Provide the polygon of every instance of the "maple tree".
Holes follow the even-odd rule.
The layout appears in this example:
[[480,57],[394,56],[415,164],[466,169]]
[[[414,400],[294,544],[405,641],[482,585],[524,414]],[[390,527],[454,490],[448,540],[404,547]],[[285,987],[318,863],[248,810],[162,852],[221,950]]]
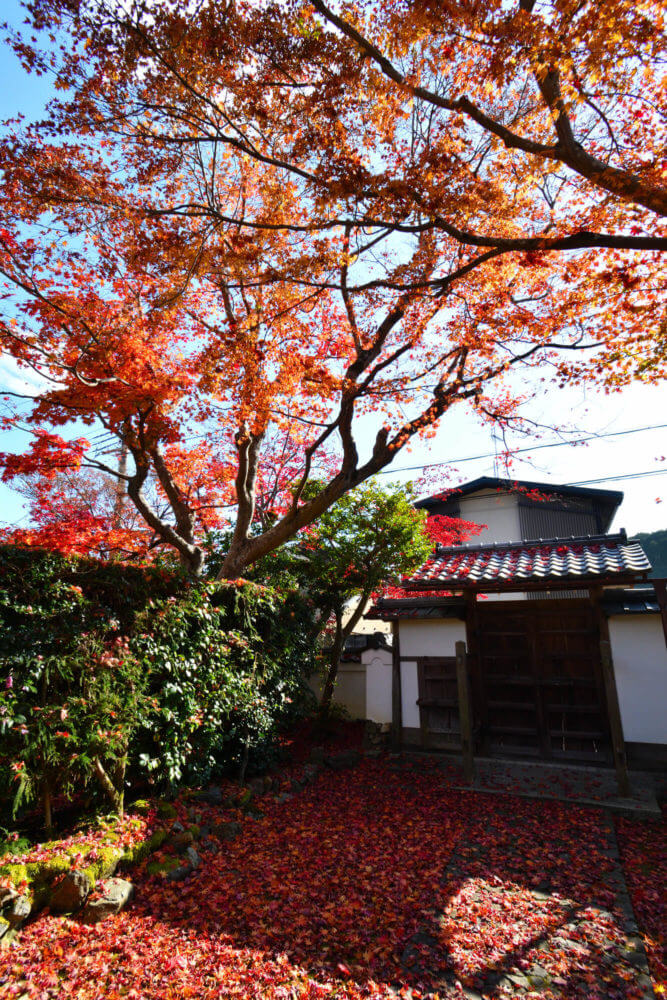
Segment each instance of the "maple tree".
[[[587,380],[609,388],[663,377],[667,339],[659,301],[665,250],[664,87],[659,48],[663,13],[656,3],[591,5],[479,2],[442,8],[420,3],[358,4],[201,5],[186,15],[178,4],[145,5],[36,0],[28,5],[31,28],[56,32],[45,50],[26,33],[12,40],[27,69],[54,71],[61,92],[43,123],[5,128],[0,267],[6,283],[1,345],[19,361],[51,380],[22,422],[46,433],[22,459],[5,456],[5,476],[92,467],[120,480],[149,530],[143,544],[171,547],[194,574],[203,568],[202,533],[231,521],[235,526],[220,572],[232,578],[314,521],[345,493],[382,469],[414,438],[430,434],[450,407],[467,402],[480,417],[507,425],[517,420],[531,373],[537,384]],[[125,475],[96,459],[82,438],[71,443],[52,435],[65,424],[104,427],[130,455]],[[373,426],[373,440],[362,454],[358,425]],[[318,494],[304,498],[313,476],[324,483]]]
[[462,519],[439,516],[428,517],[426,511],[415,508],[415,494],[410,486],[383,486],[371,480],[338,500],[279,554],[258,564],[255,571],[275,584],[284,583],[287,573],[294,577],[302,593],[306,593],[317,609],[316,627],[322,648],[323,680],[319,711],[320,718],[325,718],[330,712],[340,661],[347,638],[353,633],[367,608],[370,598],[377,592],[395,588],[402,578],[418,568],[430,555],[435,543],[456,544],[480,530],[478,526]]

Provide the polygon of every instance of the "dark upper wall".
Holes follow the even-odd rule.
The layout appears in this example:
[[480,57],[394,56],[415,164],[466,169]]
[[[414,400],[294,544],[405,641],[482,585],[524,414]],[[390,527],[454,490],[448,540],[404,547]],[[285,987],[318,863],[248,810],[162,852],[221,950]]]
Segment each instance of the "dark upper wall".
[[523,481],[515,481],[490,477],[481,477],[458,487],[444,500],[436,496],[417,501],[417,506],[426,509],[431,513],[465,517],[465,502],[467,497],[490,491],[514,494],[517,499],[522,540],[601,534],[608,531],[615,513],[623,498],[623,492]]

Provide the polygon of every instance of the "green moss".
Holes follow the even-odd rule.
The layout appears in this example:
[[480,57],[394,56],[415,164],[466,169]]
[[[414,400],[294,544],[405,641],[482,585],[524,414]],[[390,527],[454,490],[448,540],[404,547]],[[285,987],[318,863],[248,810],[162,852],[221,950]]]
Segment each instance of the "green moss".
[[241,793],[238,798],[238,804],[243,810],[248,808],[253,797],[253,791],[249,788],[245,788]]
[[160,848],[168,836],[167,830],[161,829],[155,831],[148,839],[126,850],[122,858],[123,864],[128,865],[138,864],[151,854]]
[[12,884],[12,885],[17,886],[24,881],[28,881],[28,873],[26,864],[7,864],[0,867],[0,877],[7,877]]
[[123,855],[117,847],[102,847],[98,849],[98,856],[96,860],[82,870],[86,874],[90,880],[93,888],[98,880],[107,878],[114,873]]
[[130,808],[132,812],[136,812],[140,815],[145,815],[149,812],[151,807],[151,803],[147,800],[144,799],[135,801]]
[[156,860],[148,864],[146,870],[149,875],[154,875],[162,873],[167,873],[179,867],[181,862],[178,858],[170,857],[160,861]]
[[59,854],[51,857],[47,860],[29,863],[26,867],[29,886],[28,895],[31,900],[33,907],[37,909],[47,904],[50,896],[50,889],[54,882],[72,869],[71,858],[68,854]]
[[172,803],[166,802],[158,802],[157,809],[158,814],[161,818],[170,819],[175,819],[178,815],[176,808]]
[[201,835],[201,831],[200,826],[196,824],[192,824],[186,829],[191,833],[194,840],[200,839]]

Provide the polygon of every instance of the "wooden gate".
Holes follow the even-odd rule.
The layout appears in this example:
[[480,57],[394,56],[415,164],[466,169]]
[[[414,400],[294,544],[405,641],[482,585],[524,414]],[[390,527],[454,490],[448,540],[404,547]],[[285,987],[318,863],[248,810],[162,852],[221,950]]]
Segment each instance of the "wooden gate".
[[459,749],[461,742],[461,734],[458,701],[456,657],[422,657],[417,659],[420,724],[422,746],[443,749]]
[[610,741],[600,659],[599,631],[593,608],[585,601],[477,602],[475,637],[477,646],[475,691],[485,751],[492,753],[514,754],[557,759],[568,758],[602,763],[610,759]]

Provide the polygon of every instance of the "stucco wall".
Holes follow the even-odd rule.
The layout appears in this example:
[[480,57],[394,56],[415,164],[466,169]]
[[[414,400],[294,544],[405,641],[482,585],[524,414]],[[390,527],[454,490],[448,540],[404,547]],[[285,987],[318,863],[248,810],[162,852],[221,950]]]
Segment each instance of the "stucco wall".
[[[343,663],[339,667],[333,698],[335,703],[344,707],[352,719],[366,719],[366,678],[364,666],[360,663]],[[309,684],[319,700],[322,690],[322,680],[319,675],[312,675],[309,680]]]
[[[445,619],[429,621],[400,621],[399,626],[399,645],[401,657],[422,656],[454,656],[456,641],[465,641],[465,623],[455,619]],[[419,696],[417,662],[401,660],[401,671],[402,723],[404,728],[419,728],[420,722],[417,700]]]
[[485,491],[460,499],[460,512],[463,519],[487,526],[481,533],[470,538],[468,544],[521,541],[518,501],[516,495]]
[[455,643],[460,640],[465,641],[465,623],[457,619],[444,619],[440,620],[402,620],[399,624],[399,645],[401,657],[422,656],[455,656]]
[[374,650],[370,648],[362,653],[362,663],[366,672],[366,718],[378,723],[392,723],[392,655],[391,650],[381,649]]
[[660,614],[613,616],[609,619],[611,647],[625,740],[629,742],[667,744],[667,650]]

